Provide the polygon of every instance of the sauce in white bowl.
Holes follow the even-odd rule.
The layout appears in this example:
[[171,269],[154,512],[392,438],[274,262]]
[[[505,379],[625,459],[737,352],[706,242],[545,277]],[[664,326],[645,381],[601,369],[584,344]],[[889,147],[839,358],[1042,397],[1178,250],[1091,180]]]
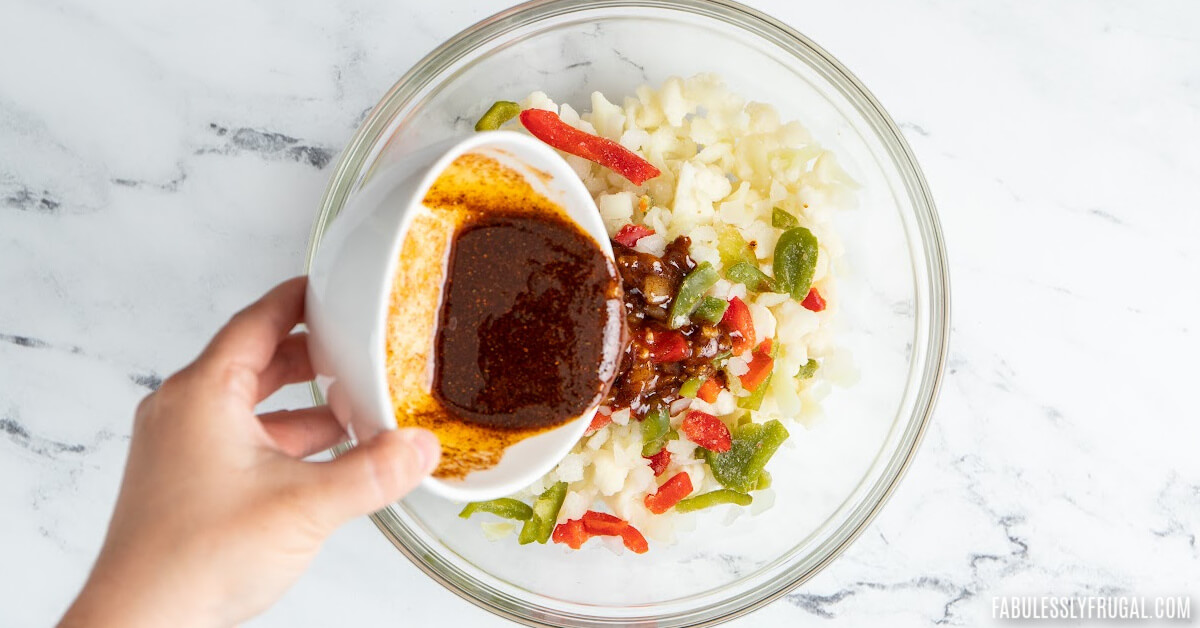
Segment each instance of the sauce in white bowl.
[[401,425],[431,428],[443,444],[443,462],[424,486],[438,495],[461,501],[480,501],[512,493],[549,471],[581,437],[614,378],[625,339],[621,295],[608,238],[590,195],[570,167],[550,148],[516,133],[490,132],[414,155],[394,168],[376,174],[331,228],[313,264],[308,299],[310,342],[319,382],[337,417],[360,439]]

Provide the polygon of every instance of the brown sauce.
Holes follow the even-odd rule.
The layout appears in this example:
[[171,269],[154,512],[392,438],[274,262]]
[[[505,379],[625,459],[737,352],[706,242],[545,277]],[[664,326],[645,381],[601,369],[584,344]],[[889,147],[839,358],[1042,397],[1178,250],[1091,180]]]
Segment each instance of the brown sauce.
[[691,378],[721,377],[714,364],[715,357],[732,349],[732,340],[726,330],[714,325],[690,323],[677,330],[687,341],[688,354],[682,361],[659,363],[653,362],[651,347],[655,334],[671,333],[667,325],[669,307],[684,277],[697,266],[688,254],[690,239],[680,236],[667,245],[662,257],[636,251],[613,242],[614,254],[623,285],[626,319],[630,340],[624,352],[617,377],[606,399],[606,404],[616,409],[630,408],[635,417],[642,418],[655,404],[669,404],[680,397],[679,390],[683,383]]
[[436,341],[433,394],[450,412],[469,422],[504,429],[551,428],[579,415],[600,401],[606,383],[598,375],[605,358],[607,303],[615,294],[609,263],[592,239],[573,223],[555,215],[514,215],[489,212],[459,228],[452,246]]
[[399,426],[419,426],[435,431],[444,449],[435,477],[455,478],[495,465],[509,445],[569,421],[605,395],[616,373],[624,338],[618,273],[594,241],[516,170],[491,157],[474,152],[457,158],[436,180],[403,240],[386,323],[386,370],[394,414]]

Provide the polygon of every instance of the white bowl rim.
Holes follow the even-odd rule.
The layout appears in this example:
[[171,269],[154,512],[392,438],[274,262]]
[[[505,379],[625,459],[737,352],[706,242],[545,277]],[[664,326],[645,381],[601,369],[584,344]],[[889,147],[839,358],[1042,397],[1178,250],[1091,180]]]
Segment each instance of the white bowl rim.
[[[373,326],[384,339],[393,287],[392,280],[397,270],[401,249],[410,225],[423,199],[436,180],[458,157],[475,151],[492,149],[501,152],[516,148],[536,155],[540,161],[524,165],[547,173],[552,180],[560,181],[568,198],[561,199],[563,203],[577,203],[585,205],[578,208],[562,207],[569,218],[576,212],[594,214],[593,229],[577,220],[572,220],[594,240],[611,264],[614,254],[606,232],[598,233],[604,226],[589,192],[568,163],[554,150],[539,140],[514,131],[500,130],[473,134],[453,143],[429,166],[413,190],[404,214],[391,238],[384,276],[387,280],[378,287],[377,304]],[[513,471],[507,479],[496,481],[482,488],[472,485],[469,474],[463,482],[441,480],[430,475],[422,481],[421,488],[441,497],[458,502],[482,501],[511,494],[523,488],[552,469],[584,434],[601,402],[600,399],[579,416],[552,429],[534,435],[525,440],[543,439],[562,440],[556,445],[540,445],[549,451],[537,464],[528,464],[522,472]],[[376,407],[383,409],[393,408],[386,373],[386,350],[373,353],[372,373],[375,378]],[[397,427],[395,421],[382,427],[389,430]],[[372,183],[387,185],[387,180],[373,180]],[[386,177],[386,171],[381,171],[378,176]],[[516,161],[525,161],[517,156]]]

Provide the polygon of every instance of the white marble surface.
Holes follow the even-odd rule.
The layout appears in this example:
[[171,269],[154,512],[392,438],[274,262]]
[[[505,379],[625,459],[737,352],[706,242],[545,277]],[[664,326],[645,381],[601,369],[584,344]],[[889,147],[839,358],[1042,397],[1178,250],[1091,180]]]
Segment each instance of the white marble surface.
[[[1119,592],[1151,596],[1200,594],[1200,415],[1194,397],[1200,369],[1200,11],[1188,0],[949,3],[932,0],[823,3],[762,0],[750,3],[797,27],[835,54],[871,88],[906,131],[940,205],[953,273],[955,334],[939,409],[919,456],[891,503],[843,557],[801,589],[734,626],[990,624],[993,595]],[[300,268],[311,221],[336,154],[373,103],[408,66],[450,34],[507,5],[497,0],[444,3],[349,1],[159,3],[5,0],[0,6],[0,542],[0,625],[51,625],[81,583],[101,540],[126,451],[132,407],[159,379],[187,360],[232,311]],[[335,534],[307,577],[255,626],[408,625],[505,625],[424,578],[363,518]],[[280,405],[302,405],[307,392],[296,387],[273,400]]]

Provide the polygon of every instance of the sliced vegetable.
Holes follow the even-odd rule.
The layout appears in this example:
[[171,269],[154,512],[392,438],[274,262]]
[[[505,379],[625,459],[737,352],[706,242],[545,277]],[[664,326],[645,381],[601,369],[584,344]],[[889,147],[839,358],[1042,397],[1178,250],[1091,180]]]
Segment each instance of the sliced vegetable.
[[603,428],[610,424],[612,421],[611,414],[605,414],[598,412],[593,416],[586,433],[591,433]]
[[632,247],[636,245],[637,241],[644,237],[655,234],[654,230],[643,225],[627,224],[619,229],[617,233],[613,238],[614,241],[627,247]]
[[656,514],[664,514],[693,491],[693,486],[689,474],[681,471],[673,476],[661,485],[654,494],[646,495],[644,502],[647,509]]
[[586,532],[582,520],[578,519],[573,519],[556,526],[552,534],[552,538],[555,543],[563,543],[576,550],[580,549],[584,543],[592,536]]
[[489,501],[468,503],[458,515],[462,518],[468,518],[476,512],[487,512],[505,518],[525,521],[530,520],[534,513],[530,506],[518,500],[510,498],[499,498]]
[[618,536],[624,527],[628,526],[627,522],[613,515],[589,510],[581,518],[585,531],[592,535],[603,536]]
[[670,429],[670,418],[668,409],[660,405],[650,410],[642,420],[641,428],[643,444],[642,456],[651,456],[661,450],[666,436]]
[[712,359],[712,363],[715,369],[719,370],[723,370],[728,360],[733,354],[732,350],[726,350],[715,355]]
[[690,315],[696,309],[705,293],[718,281],[719,275],[709,262],[703,262],[689,273],[683,280],[672,304],[669,315],[669,327],[676,329],[686,324]]
[[717,402],[718,395],[723,388],[716,378],[709,378],[700,386],[697,392],[697,397],[709,404]]
[[757,264],[757,259],[753,250],[742,236],[736,227],[728,224],[717,228],[718,236],[718,251],[723,268],[729,268],[739,263]]
[[742,387],[751,392],[755,392],[763,385],[772,372],[774,361],[772,354],[772,340],[767,339],[753,351],[752,358],[748,365],[748,371],[739,377]]
[[802,302],[802,306],[811,311],[816,312],[822,312],[826,307],[826,302],[825,300],[815,287],[810,289],[807,295]]
[[739,297],[733,297],[729,302],[729,306],[720,323],[730,334],[732,342],[732,350],[734,354],[740,354],[755,345],[755,335],[752,318],[747,305]]
[[677,512],[689,512],[724,504],[735,504],[741,506],[749,506],[753,501],[753,497],[745,493],[727,489],[721,489],[688,498],[679,502],[675,507]]
[[554,112],[538,109],[528,109],[520,112],[520,121],[531,134],[552,147],[597,163],[616,172],[637,185],[660,175],[659,169],[635,153],[609,139],[587,133],[567,124]]
[[704,382],[698,378],[690,378],[683,383],[679,390],[680,397],[691,398],[696,398],[698,393]]
[[795,300],[803,300],[808,294],[815,270],[818,254],[818,240],[806,227],[796,227],[783,232],[777,242],[774,254],[773,268],[778,291],[789,293]]
[[587,511],[581,519],[570,520],[557,526],[553,533],[553,538],[556,543],[564,543],[574,549],[580,549],[584,543],[593,536],[620,536],[625,546],[632,551],[639,554],[648,551],[648,545],[643,535],[627,522],[609,514],[592,511]]
[[477,122],[474,128],[476,132],[483,131],[498,130],[503,124],[520,114],[521,109],[519,104],[511,101],[495,101]]
[[690,440],[710,451],[722,452],[729,451],[731,444],[731,434],[726,424],[713,415],[699,411],[693,410],[688,412],[680,428],[683,433]]
[[518,537],[519,544],[527,544],[535,541],[542,544],[546,543],[550,537],[555,527],[556,520],[566,497],[568,486],[567,482],[557,482],[540,494],[533,504],[532,509],[532,516],[523,526]]
[[692,314],[693,319],[712,324],[719,323],[728,307],[728,302],[720,298],[709,296],[704,296],[695,310]]
[[798,226],[798,221],[796,217],[784,210],[778,207],[774,207],[772,211],[772,226],[781,229],[788,229]]
[[649,460],[649,465],[653,471],[656,477],[661,475],[669,465],[671,460],[671,454],[664,446],[659,452],[651,456],[643,456]]
[[772,479],[770,473],[764,470],[760,475],[756,483],[755,490],[764,490],[770,488]]
[[626,548],[637,554],[645,554],[648,550],[648,544],[645,538],[637,529],[630,525],[626,525],[626,527],[622,530],[620,535]]
[[689,354],[689,349],[686,337],[682,333],[675,331],[658,332],[648,329],[645,338],[651,354],[651,360],[656,363],[678,362],[687,358]]
[[779,447],[789,436],[785,427],[776,419],[763,424],[751,423],[741,425],[734,429],[731,449],[723,453],[708,451],[703,453],[715,478],[726,488],[745,493],[755,489],[767,463]]
[[744,284],[748,290],[755,292],[773,292],[777,290],[776,282],[753,263],[740,262],[726,269],[726,276],[731,281]]
[[763,400],[768,389],[774,372],[769,372],[765,380],[760,384],[758,388],[749,395],[737,398],[737,406],[742,409],[756,411],[760,409]]
[[796,377],[799,379],[808,379],[813,377],[818,369],[819,365],[818,361],[810,358],[799,370]]

